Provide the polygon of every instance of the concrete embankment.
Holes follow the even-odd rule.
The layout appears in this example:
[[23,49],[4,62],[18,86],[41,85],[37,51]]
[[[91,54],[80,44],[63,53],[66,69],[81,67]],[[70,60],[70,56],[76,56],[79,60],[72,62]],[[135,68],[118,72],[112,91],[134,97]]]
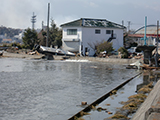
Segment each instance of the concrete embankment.
[[42,58],[43,55],[34,55],[24,54],[12,53],[8,52],[4,52],[3,55],[3,57],[18,58],[23,58],[34,59],[38,59]]
[[113,58],[105,58],[91,57],[71,57],[68,59],[77,60],[87,60],[97,62],[103,62],[116,63],[126,64],[130,64],[135,62],[139,59],[127,59]]
[[[59,56],[55,55],[53,56],[54,60],[63,60],[67,59],[74,60],[85,60],[97,62],[105,62],[114,63],[129,64],[133,63],[137,61],[137,59],[128,59],[112,58],[106,58],[90,57],[75,57],[63,56]],[[3,53],[3,57],[8,57],[17,58],[21,58],[36,59],[41,59],[44,55],[45,54],[33,55],[26,54],[22,53],[24,54],[18,53],[20,54],[15,53],[5,52]]]
[[160,92],[160,81],[158,81],[151,92],[150,93],[144,102],[133,117],[132,120],[159,120],[160,118],[160,95],[159,90]]
[[[39,54],[31,55],[23,53],[16,53],[4,52],[3,55],[3,57],[18,58],[22,58],[31,59],[43,59],[41,58],[46,55],[42,54]],[[60,60],[63,59],[62,56],[54,56],[55,61],[56,60]]]

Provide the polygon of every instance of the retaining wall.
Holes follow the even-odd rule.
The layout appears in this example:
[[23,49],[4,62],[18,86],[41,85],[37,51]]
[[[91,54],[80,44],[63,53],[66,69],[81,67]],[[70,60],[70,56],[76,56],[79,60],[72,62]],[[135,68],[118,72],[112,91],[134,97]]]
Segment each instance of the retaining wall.
[[[54,56],[54,60],[63,60],[67,59],[76,60],[87,60],[97,62],[105,62],[114,63],[129,64],[136,62],[138,59],[128,59],[112,58],[106,58],[90,57],[76,57],[62,56],[54,55],[53,58]],[[45,55],[42,54],[36,55],[20,54],[14,53],[4,52],[3,55],[3,57],[8,57],[19,58],[23,58],[36,59],[40,59],[43,58],[41,57]]]
[[150,93],[147,98],[141,106],[133,117],[132,120],[160,120],[160,79],[156,84],[153,89]]
[[116,63],[129,64],[136,62],[138,59],[127,59],[113,58],[105,58],[91,57],[71,57],[68,59],[79,60],[86,60],[98,62],[103,62]]

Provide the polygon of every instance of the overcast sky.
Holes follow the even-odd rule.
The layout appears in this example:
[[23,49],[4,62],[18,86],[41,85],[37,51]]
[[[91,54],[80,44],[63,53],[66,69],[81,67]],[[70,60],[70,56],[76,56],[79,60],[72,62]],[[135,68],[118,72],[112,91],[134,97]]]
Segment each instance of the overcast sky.
[[31,17],[34,11],[35,15],[37,15],[36,19],[35,28],[41,28],[42,24],[42,21],[44,21],[44,24],[47,24],[47,19],[48,3],[50,3],[50,18],[54,19],[58,27],[62,24],[81,18],[87,18],[106,19],[113,22],[120,24],[122,24],[122,20],[123,20],[126,27],[128,26],[128,21],[131,21],[131,25],[130,28],[133,29],[137,29],[143,26],[144,26],[144,20],[146,15],[147,17],[147,24],[156,24],[158,19],[159,21],[160,19],[160,0],[106,0],[0,0],[1,5],[0,10],[0,25],[7,26],[5,27],[20,28],[25,29],[29,27],[31,28],[32,26],[31,21]]

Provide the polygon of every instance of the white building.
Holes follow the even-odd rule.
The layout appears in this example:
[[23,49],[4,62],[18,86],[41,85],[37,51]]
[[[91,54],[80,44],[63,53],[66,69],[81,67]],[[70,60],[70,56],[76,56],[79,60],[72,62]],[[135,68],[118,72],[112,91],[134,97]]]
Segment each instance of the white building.
[[62,43],[62,49],[71,51],[72,52],[76,52],[85,55],[86,52],[90,53],[89,54],[89,56],[93,56],[95,53],[94,45],[97,43],[99,43],[105,40],[113,43],[113,48],[116,50],[123,46],[123,35],[124,29],[126,29],[127,28],[123,26],[109,21],[104,19],[92,19],[82,18],[65,24],[63,24],[61,26],[63,30]]

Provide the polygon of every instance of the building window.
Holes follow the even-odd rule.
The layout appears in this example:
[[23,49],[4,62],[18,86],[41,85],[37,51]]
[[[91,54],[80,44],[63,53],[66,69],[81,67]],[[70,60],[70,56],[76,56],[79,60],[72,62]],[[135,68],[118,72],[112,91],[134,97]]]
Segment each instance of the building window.
[[77,29],[67,29],[67,35],[77,35]]
[[106,30],[106,34],[112,34],[113,32],[113,30]]
[[95,34],[100,34],[102,32],[98,29],[96,29],[95,32]]

